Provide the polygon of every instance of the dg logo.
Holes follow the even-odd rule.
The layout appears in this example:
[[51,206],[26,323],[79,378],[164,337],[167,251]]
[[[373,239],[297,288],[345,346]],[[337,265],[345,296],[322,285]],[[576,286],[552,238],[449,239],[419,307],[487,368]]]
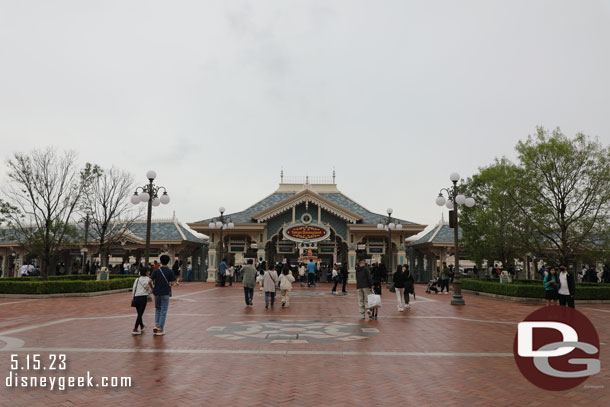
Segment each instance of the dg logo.
[[581,313],[570,307],[551,306],[539,309],[528,316],[523,322],[519,323],[513,346],[514,355],[518,367],[522,374],[533,384],[545,390],[560,391],[571,389],[583,383],[587,378],[600,372],[600,364],[599,355],[600,347],[598,334],[591,322]]

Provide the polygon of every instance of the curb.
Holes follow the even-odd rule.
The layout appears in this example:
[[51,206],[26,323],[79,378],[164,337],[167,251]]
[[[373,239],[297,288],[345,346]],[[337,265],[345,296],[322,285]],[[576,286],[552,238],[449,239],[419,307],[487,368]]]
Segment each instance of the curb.
[[116,294],[131,291],[131,288],[120,289],[94,292],[78,293],[69,293],[47,294],[0,294],[0,299],[42,299],[55,298],[78,297],[93,297]]
[[[462,292],[478,296],[488,297],[491,298],[506,301],[522,303],[527,303],[544,304],[546,299],[540,298],[518,297],[507,296],[498,294],[483,292],[462,289]],[[575,304],[610,304],[610,300],[575,300]]]

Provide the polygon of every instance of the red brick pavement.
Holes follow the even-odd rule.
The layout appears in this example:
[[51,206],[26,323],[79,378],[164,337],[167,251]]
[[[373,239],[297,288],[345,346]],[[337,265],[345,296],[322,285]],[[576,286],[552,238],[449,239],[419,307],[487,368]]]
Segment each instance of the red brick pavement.
[[[322,285],[316,289],[296,288],[289,309],[266,309],[260,292],[256,292],[254,308],[244,307],[242,286],[219,288],[203,283],[189,283],[175,288],[169,311],[166,337],[154,337],[151,331],[133,338],[130,333],[136,314],[129,306],[131,293],[89,298],[60,298],[40,300],[18,300],[0,299],[0,349],[5,345],[3,340],[21,348],[0,351],[0,406],[147,406],[155,403],[179,406],[275,406],[374,406],[378,405],[429,406],[547,406],[555,404],[581,406],[610,406],[610,359],[603,344],[601,354],[602,371],[577,388],[559,393],[540,390],[522,378],[511,355],[517,323],[539,306],[505,302],[469,295],[465,307],[450,306],[450,295],[425,295],[423,286],[418,288],[418,301],[403,313],[397,312],[395,294],[385,291],[379,321],[360,321],[353,287],[348,296],[329,296],[330,286]],[[208,328],[228,323],[265,320],[280,321],[316,320],[355,323],[379,330],[377,335],[356,341],[313,343],[270,343],[227,339],[213,335]],[[62,375],[85,375],[89,370],[93,376],[131,376],[132,388],[111,389],[103,388],[59,390],[6,388],[4,381],[9,372],[11,353],[23,357],[39,353],[45,361],[49,354],[66,353],[68,370]],[[610,343],[610,306],[582,306],[578,308],[594,323],[602,343]],[[154,307],[149,304],[144,321],[152,328],[154,320]],[[447,352],[450,356],[423,355],[419,352]],[[24,375],[41,375],[47,372],[17,371]]]

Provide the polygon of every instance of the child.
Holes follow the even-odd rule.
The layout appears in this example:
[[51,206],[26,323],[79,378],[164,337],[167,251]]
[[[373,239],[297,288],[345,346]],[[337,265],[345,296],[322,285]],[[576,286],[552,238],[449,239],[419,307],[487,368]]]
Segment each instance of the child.
[[290,295],[292,287],[292,284],[295,280],[291,273],[288,265],[287,264],[283,266],[282,273],[279,278],[281,294],[282,307],[289,307]]

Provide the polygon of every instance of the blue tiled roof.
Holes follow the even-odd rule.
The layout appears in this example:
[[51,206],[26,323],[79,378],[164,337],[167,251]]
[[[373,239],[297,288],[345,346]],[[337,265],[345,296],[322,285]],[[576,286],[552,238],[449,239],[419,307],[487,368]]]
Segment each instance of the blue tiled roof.
[[[438,225],[416,241],[408,244],[408,246],[414,246],[423,244],[427,243],[448,244],[454,244],[454,229],[449,227],[450,226],[446,224],[442,224]],[[461,228],[458,228],[458,240],[460,240],[462,236],[462,232]]]
[[[243,211],[226,215],[233,222],[237,224],[242,223],[256,223],[252,217],[256,214],[295,195],[297,193],[276,192]],[[371,212],[355,202],[341,193],[319,193],[320,196],[336,204],[341,207],[346,209],[363,217],[362,221],[357,222],[364,224],[376,224],[384,220],[385,216]],[[403,225],[417,225],[416,223],[400,219],[395,219]],[[217,218],[209,218],[195,223],[209,223]]]

